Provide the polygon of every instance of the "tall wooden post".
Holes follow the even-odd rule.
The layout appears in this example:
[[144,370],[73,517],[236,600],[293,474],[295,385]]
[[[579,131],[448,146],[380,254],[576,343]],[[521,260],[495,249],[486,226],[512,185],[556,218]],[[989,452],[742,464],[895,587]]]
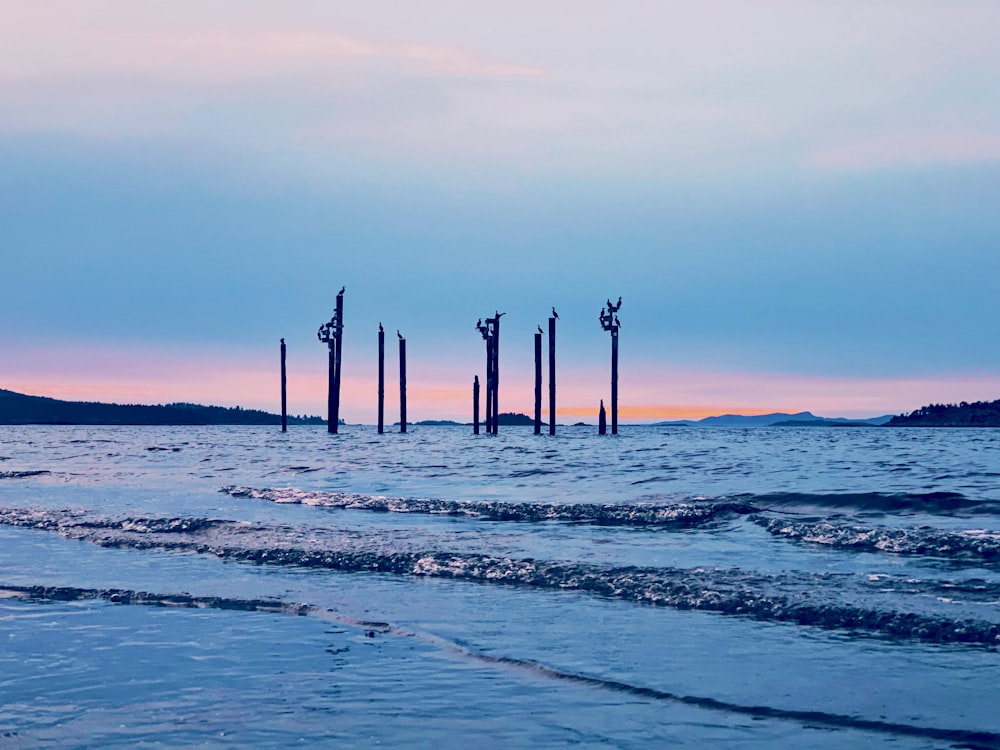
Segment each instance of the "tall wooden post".
[[556,316],[551,316],[548,321],[549,348],[548,350],[549,382],[549,435],[556,435]]
[[286,345],[283,337],[280,341],[280,357],[281,379],[281,432],[287,432],[287,388],[286,365]]
[[607,416],[603,400],[601,398],[599,412],[599,435],[605,435],[607,432]]
[[399,336],[399,357],[400,379],[400,433],[406,433],[407,429],[406,404],[406,341],[403,337]]
[[499,407],[498,396],[500,380],[499,359],[500,325],[500,319],[502,314],[496,313],[494,319],[493,346],[494,375],[493,384],[493,426],[492,433],[498,435],[499,417]]
[[534,335],[534,351],[535,371],[534,394],[534,434],[540,434],[541,428],[542,394],[542,333],[540,329]]
[[473,431],[476,436],[480,433],[479,418],[480,385],[478,375],[474,376],[473,393]]
[[383,326],[379,322],[378,341],[378,393],[377,416],[377,430],[378,434],[384,434],[384,408],[385,386],[385,369],[384,365],[385,349],[385,336]]
[[328,366],[329,373],[328,382],[328,433],[336,434],[338,421],[337,412],[338,408],[335,397],[336,387],[336,370],[335,361],[336,339],[332,338],[329,343]]
[[493,368],[493,339],[492,334],[486,336],[486,393],[485,416],[485,429],[487,434],[492,434],[492,415],[493,401],[492,397],[493,389],[493,379],[494,375]]
[[611,429],[612,435],[618,435],[618,350],[619,330],[616,324],[611,332],[612,342],[612,360],[611,383]]
[[342,288],[336,297],[335,330],[336,343],[334,360],[334,371],[335,381],[332,400],[332,413],[330,417],[330,431],[337,434],[339,425],[340,390],[341,382],[342,342],[343,327],[344,297],[345,288]]
[[610,332],[612,347],[611,380],[611,416],[612,434],[617,435],[618,429],[618,350],[620,323],[617,313],[623,303],[620,296],[617,303],[612,303],[609,298],[606,305],[602,310],[599,318],[603,329]]

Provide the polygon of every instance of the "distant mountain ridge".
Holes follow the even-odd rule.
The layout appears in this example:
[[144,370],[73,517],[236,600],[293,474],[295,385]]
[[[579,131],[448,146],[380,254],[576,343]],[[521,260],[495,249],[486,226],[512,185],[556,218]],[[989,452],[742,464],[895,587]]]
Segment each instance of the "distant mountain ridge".
[[[0,388],[0,424],[134,425],[280,425],[281,416],[259,410],[179,403],[167,405],[126,405],[91,402],[66,401],[45,397],[27,395]],[[288,416],[288,424],[325,424],[324,419],[315,416],[297,417]]]
[[887,415],[866,419],[830,418],[817,416],[808,411],[796,413],[774,413],[763,415],[745,415],[729,414],[707,417],[700,420],[687,420],[669,421],[656,423],[657,426],[690,426],[747,427],[798,426],[827,426],[848,425],[879,426],[887,423],[894,417]]

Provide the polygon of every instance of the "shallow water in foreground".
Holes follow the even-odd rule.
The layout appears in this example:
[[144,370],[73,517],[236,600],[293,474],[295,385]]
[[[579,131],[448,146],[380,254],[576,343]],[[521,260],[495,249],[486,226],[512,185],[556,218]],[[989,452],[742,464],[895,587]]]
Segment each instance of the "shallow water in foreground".
[[462,428],[424,428],[400,437],[353,426],[332,437],[321,429],[171,428],[5,427],[0,429],[0,621],[0,745],[13,747],[134,745],[285,746],[299,741],[359,746],[647,746],[652,743],[748,747],[797,746],[1000,747],[1000,430],[624,428],[618,438],[598,438],[590,429],[566,428],[555,439],[512,427],[496,437],[470,435]]

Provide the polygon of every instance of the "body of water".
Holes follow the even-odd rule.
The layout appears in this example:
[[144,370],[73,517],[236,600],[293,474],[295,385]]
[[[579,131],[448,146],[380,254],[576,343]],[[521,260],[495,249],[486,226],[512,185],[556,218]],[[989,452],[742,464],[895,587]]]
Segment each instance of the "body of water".
[[271,746],[324,743],[360,747],[644,747],[671,744],[699,747],[1000,747],[1000,430],[853,428],[623,428],[618,436],[597,436],[593,428],[563,428],[554,438],[511,427],[492,437],[458,427],[417,427],[404,436],[351,425],[332,437],[322,428],[108,427],[0,426],[0,746]]

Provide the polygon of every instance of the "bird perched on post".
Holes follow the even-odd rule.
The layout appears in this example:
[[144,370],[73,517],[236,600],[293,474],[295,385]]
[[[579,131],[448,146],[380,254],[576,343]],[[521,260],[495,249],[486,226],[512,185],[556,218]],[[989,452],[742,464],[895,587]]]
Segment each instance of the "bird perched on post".
[[482,318],[478,319],[478,320],[476,325],[477,329],[482,327]]
[[339,291],[338,296],[340,296],[344,295],[346,288],[346,286],[342,286],[341,290]]
[[621,295],[618,299],[617,303],[616,308],[620,308],[622,304],[622,298]]
[[403,338],[398,328],[397,330],[397,336],[399,340],[404,340],[404,336]]
[[614,323],[616,327],[620,328],[621,326],[620,322],[617,315],[614,318]]
[[537,325],[537,331],[539,334],[543,334],[544,332],[541,326],[539,325]]
[[559,316],[554,307],[553,305],[552,310],[552,315],[555,319],[559,319]]
[[381,322],[379,322],[379,331],[381,334],[384,330]]

